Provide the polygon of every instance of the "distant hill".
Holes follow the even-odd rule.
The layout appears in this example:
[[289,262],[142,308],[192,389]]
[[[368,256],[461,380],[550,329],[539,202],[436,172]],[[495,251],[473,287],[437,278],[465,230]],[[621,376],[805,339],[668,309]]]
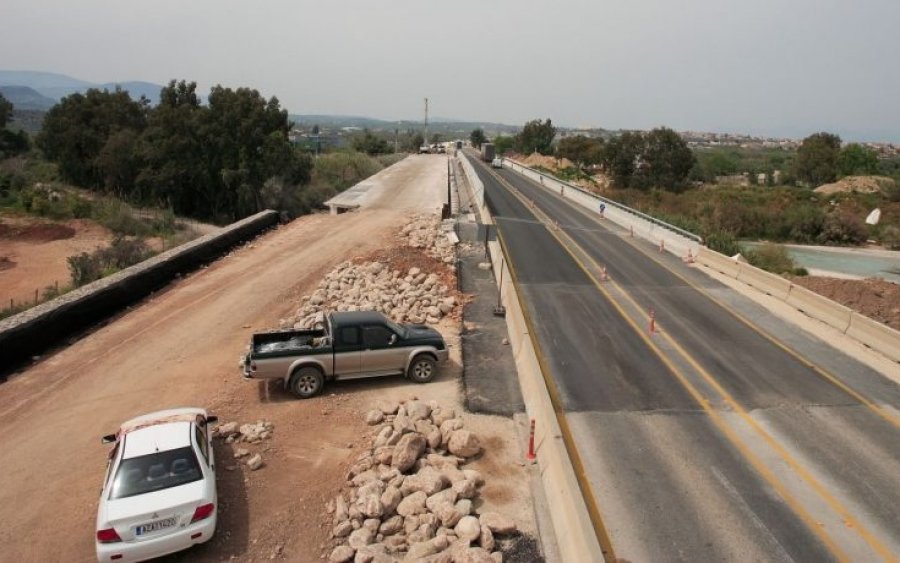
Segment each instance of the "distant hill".
[[[304,127],[315,125],[322,127],[341,128],[352,127],[391,131],[397,128],[401,131],[421,129],[423,125],[422,120],[401,120],[393,121],[360,116],[305,114],[290,114],[289,119],[299,126]],[[443,118],[429,119],[429,136],[434,133],[467,138],[470,132],[476,128],[481,128],[490,135],[501,133],[509,134],[516,133],[522,127],[490,122],[475,122]]]
[[41,95],[50,99],[55,103],[65,96],[75,93],[83,93],[89,89],[93,88],[113,90],[117,86],[129,92],[132,98],[137,99],[145,95],[152,103],[157,103],[162,86],[147,82],[135,81],[110,82],[99,84],[85,81],[61,74],[35,71],[18,71],[0,70],[0,87],[16,86],[29,88]]
[[0,85],[0,93],[10,102],[11,102],[16,110],[29,110],[46,111],[56,104],[56,100],[43,95],[31,87],[23,86],[6,86]]

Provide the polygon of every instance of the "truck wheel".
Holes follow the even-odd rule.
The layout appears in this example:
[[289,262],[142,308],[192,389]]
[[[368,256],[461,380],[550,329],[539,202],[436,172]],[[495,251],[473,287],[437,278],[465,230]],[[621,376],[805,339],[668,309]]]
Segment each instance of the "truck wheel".
[[409,367],[407,374],[410,379],[418,383],[425,383],[431,381],[436,374],[436,361],[430,356],[422,354],[414,358]]
[[292,376],[289,383],[289,390],[297,397],[303,399],[311,397],[320,392],[324,385],[324,377],[319,369],[312,367],[303,367],[296,371]]

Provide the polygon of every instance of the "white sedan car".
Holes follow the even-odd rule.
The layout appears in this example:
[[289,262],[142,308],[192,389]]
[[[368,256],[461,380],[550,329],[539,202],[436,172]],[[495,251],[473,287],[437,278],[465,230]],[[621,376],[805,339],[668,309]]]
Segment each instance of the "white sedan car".
[[110,452],[105,482],[102,490],[97,517],[96,547],[98,562],[127,562],[145,560],[179,551],[210,540],[215,530],[217,517],[217,496],[212,441],[209,425],[217,421],[217,417],[207,415],[205,410],[197,408],[180,408],[152,413],[125,422],[117,433],[103,437],[103,442],[115,444]]

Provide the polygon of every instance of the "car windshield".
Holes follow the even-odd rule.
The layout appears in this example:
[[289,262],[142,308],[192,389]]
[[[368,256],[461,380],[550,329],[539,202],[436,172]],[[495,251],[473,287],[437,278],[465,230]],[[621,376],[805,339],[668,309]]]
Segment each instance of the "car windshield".
[[401,337],[405,339],[407,337],[407,333],[406,328],[398,324],[386,319],[385,321],[388,327]]
[[178,486],[202,479],[202,473],[196,456],[191,446],[125,459],[120,464],[113,483],[109,499],[119,499],[147,493]]

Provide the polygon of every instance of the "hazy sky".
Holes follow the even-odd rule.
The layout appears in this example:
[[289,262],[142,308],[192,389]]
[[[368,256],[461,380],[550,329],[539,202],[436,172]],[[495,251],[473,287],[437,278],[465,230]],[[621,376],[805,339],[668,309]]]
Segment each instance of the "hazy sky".
[[255,87],[267,96],[275,94],[292,113],[356,114],[389,119],[421,119],[423,97],[430,97],[433,116],[520,124],[529,119],[550,117],[560,125],[644,129],[663,124],[681,130],[726,131],[795,136],[828,129],[848,139],[900,140],[900,0],[581,0],[547,2],[499,0],[384,0],[380,1],[232,0],[3,0],[0,9],[0,69],[52,71],[95,82],[138,80],[164,83],[173,78],[196,80],[204,93],[214,84]]

